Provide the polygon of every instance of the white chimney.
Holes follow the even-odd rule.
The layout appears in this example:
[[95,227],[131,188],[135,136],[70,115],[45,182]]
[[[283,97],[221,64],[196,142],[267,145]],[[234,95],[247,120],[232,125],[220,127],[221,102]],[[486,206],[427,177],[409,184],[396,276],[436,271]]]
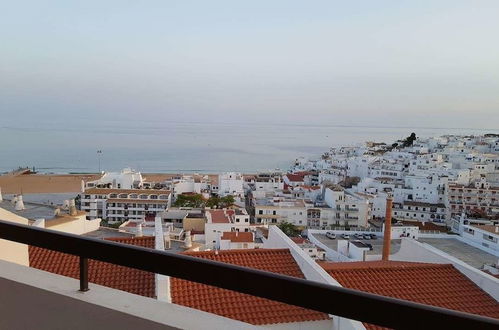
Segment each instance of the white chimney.
[[11,199],[11,204],[14,206],[16,204],[17,200],[17,195],[13,195],[15,196]]
[[0,202],[4,201],[3,200],[1,189],[1,186],[0,188]]
[[23,201],[22,195],[19,195],[17,198],[15,205],[15,210],[20,211],[20,210],[24,210],[25,208]]
[[191,232],[190,231],[186,231],[185,235],[184,246],[187,249],[191,248],[192,246]]
[[170,231],[168,226],[166,233],[165,231],[164,236],[164,241],[165,247],[166,249],[170,249],[171,248],[171,244]]
[[142,227],[142,223],[138,223],[140,224],[137,224],[137,232],[136,237],[142,237],[143,235]]
[[43,218],[37,218],[39,219],[35,219],[35,222],[31,225],[34,227],[46,228],[45,227],[45,219]]
[[73,216],[77,215],[77,212],[75,204],[75,199],[71,199],[69,202],[69,214]]
[[[171,277],[160,274],[155,274],[155,294],[157,300],[166,302],[171,303],[170,278]],[[157,216],[155,218],[155,250],[165,251],[165,245],[163,227],[161,217]],[[167,235],[169,238],[169,234],[167,231]]]

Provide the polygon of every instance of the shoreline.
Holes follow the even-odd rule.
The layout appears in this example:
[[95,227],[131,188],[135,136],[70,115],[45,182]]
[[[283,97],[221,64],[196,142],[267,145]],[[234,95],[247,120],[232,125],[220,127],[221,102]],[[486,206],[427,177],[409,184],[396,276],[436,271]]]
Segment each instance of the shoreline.
[[[81,193],[81,181],[87,182],[99,179],[102,175],[98,173],[72,174],[45,174],[41,173],[31,174],[23,174],[10,173],[0,175],[0,186],[2,194],[30,194]],[[168,180],[176,176],[180,176],[184,174],[189,175],[194,174],[182,173],[142,173],[144,180],[147,181],[158,182]],[[207,174],[201,173],[199,175],[208,175],[213,181],[219,174]],[[243,176],[254,175],[254,174],[245,173]]]

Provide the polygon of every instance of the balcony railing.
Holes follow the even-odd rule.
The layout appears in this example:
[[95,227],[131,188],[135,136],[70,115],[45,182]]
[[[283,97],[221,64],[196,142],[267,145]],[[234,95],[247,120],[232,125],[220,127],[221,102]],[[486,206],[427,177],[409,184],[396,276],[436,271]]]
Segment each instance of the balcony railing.
[[392,328],[417,329],[442,328],[471,329],[499,329],[499,320],[481,316],[359,291],[269,272],[163,251],[156,250],[109,241],[91,238],[8,222],[0,220],[0,238],[79,256],[80,260],[80,291],[88,291],[88,259],[92,259],[174,277],[227,289],[338,316]]

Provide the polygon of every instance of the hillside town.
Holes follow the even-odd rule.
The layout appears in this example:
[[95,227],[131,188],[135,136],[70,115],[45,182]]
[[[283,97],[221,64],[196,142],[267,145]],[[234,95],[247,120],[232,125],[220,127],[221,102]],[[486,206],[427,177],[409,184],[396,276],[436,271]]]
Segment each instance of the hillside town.
[[[296,158],[288,171],[274,170],[251,174],[244,173],[149,175],[127,168],[119,172],[104,172],[81,180],[79,193],[49,194],[0,192],[0,220],[103,240],[218,261],[300,278],[499,319],[499,135],[420,137],[413,133],[406,138],[392,143],[369,142],[356,146],[332,147],[316,159]],[[101,290],[119,290],[180,307],[177,317],[167,323],[178,328],[217,328],[222,324],[227,328],[263,328],[276,325],[281,329],[376,329],[375,325],[180,279],[91,260],[90,282],[107,287]],[[62,276],[78,278],[77,257],[43,248],[4,241],[5,249],[0,250],[0,259],[47,272],[47,277]],[[198,311],[211,313],[196,318]],[[23,172],[14,175],[29,176],[34,174]]]

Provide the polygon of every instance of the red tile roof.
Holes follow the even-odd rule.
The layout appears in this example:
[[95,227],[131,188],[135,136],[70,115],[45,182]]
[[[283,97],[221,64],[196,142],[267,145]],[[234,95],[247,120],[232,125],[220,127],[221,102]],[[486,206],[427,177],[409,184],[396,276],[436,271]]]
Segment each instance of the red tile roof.
[[290,237],[291,240],[295,243],[299,245],[302,244],[306,243],[310,243],[307,239],[300,237]]
[[254,241],[252,232],[239,232],[235,231],[237,232],[223,232],[223,234],[221,238],[223,240],[229,240],[232,242],[239,243],[239,242],[243,243],[247,243],[252,242]]
[[[171,287],[172,302],[181,305],[201,310],[256,325],[324,320],[329,318],[326,314],[253,296],[180,279],[171,278]],[[216,255],[214,251],[190,252],[185,254],[197,257],[278,273],[296,277],[304,278],[303,274],[288,249],[255,249],[253,250],[238,250],[220,251]]]
[[[249,295],[171,277],[171,286],[172,302],[178,304],[253,324],[271,324],[325,320],[329,318],[326,314]],[[216,255],[214,251],[198,252],[189,252],[184,254],[278,273],[301,278],[305,278],[288,249],[255,249],[253,250],[240,250],[220,251]],[[89,259],[89,280],[93,283],[148,297],[155,297],[155,285],[154,274],[129,268]],[[37,247],[29,246],[30,267],[39,269],[61,275],[75,278],[79,278],[79,261],[78,257]],[[115,238],[109,239],[121,243],[154,248],[154,237],[140,237],[138,238]]]
[[[94,260],[89,259],[89,282],[148,297],[155,297],[155,283],[154,274],[139,270]],[[55,251],[37,247],[29,246],[29,262],[31,267],[61,275],[74,278],[79,278],[79,257]],[[154,237],[138,237],[136,238],[116,238],[108,239],[116,242],[151,248],[154,248]]]
[[[327,263],[319,263],[323,268],[344,287],[426,304],[492,317],[499,318],[499,303],[480,288],[450,264],[437,264],[389,261],[373,261],[371,262]],[[380,329],[379,327],[369,324],[364,325],[369,329]]]
[[290,182],[303,182],[304,180],[304,175],[297,174],[293,174],[287,173],[286,176]]
[[314,186],[306,185],[302,185],[297,187],[302,188],[308,190],[316,190],[321,189],[321,186]]
[[231,223],[231,221],[230,216],[234,215],[235,211],[231,209],[228,209],[224,210],[206,210],[206,212],[211,214],[211,219],[212,223]]

